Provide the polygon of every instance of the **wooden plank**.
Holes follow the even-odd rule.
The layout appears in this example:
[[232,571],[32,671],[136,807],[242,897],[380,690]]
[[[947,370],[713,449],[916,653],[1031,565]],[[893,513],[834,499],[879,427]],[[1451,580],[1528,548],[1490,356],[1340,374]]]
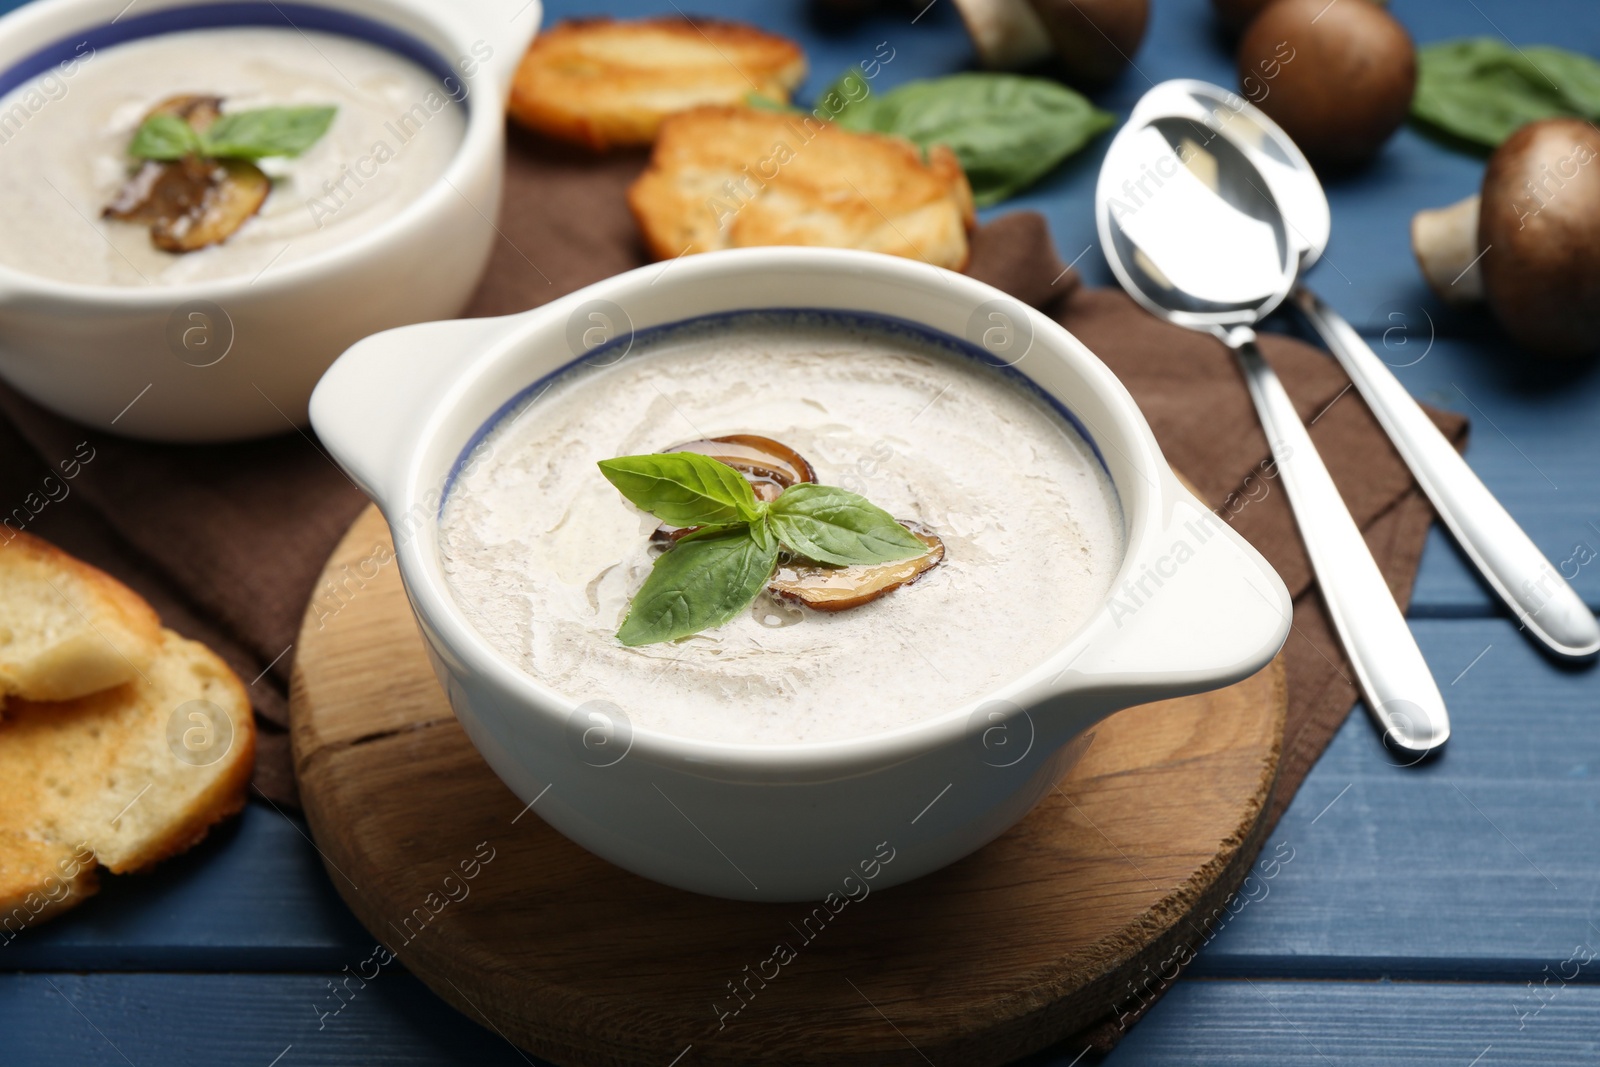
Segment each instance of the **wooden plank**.
[[[1600,987],[1552,983],[1542,1003],[1522,985],[1225,981],[1181,981],[1103,1062],[1105,1067],[1154,1067],[1201,1064],[1211,1067],[1327,1067],[1331,1064],[1472,1067],[1593,1063],[1600,1057]],[[1067,1067],[1079,1049],[1061,1049],[1039,1065]]]
[[373,942],[337,897],[298,817],[292,820],[254,799],[235,821],[218,828],[195,850],[162,864],[149,874],[102,878],[102,891],[74,911],[0,943],[0,966],[9,969],[182,969],[186,970],[337,969],[367,956]]
[[[334,1005],[327,975],[223,975],[83,974],[0,975],[0,1027],[6,1063],[71,1067],[136,1064],[313,1067],[368,1063],[412,1067],[544,1065],[436,998],[411,976],[385,974],[362,986],[353,981],[339,1014],[320,1017]],[[1205,1065],[1209,1067],[1325,1067],[1329,1064],[1460,1067],[1594,1063],[1600,1054],[1600,986],[1551,983],[1542,1002],[1521,984],[1181,980],[1105,1059],[1082,1057],[1082,1045],[1063,1044],[1024,1061],[1027,1067]],[[688,1047],[679,1067],[693,1067],[695,1050]]]
[[1600,855],[1594,845],[1600,838],[1600,709],[1594,672],[1553,669],[1507,621],[1419,621],[1414,628],[1449,704],[1455,731],[1441,758],[1425,766],[1403,768],[1385,759],[1365,714],[1353,715],[1324,754],[1262,852],[1269,857],[1291,848],[1293,859],[1261,887],[1199,957],[1193,975],[1472,977],[1533,978],[1584,942],[1600,950]]
[[358,1063],[402,1067],[440,1067],[470,1063],[487,1067],[518,1067],[539,1062],[515,1049],[494,1032],[461,1016],[410,975],[384,972],[369,982],[353,965],[351,973],[233,975],[48,973],[0,976],[0,1062],[57,1067],[151,1065],[211,1067],[238,1064],[254,1067],[340,1067]]

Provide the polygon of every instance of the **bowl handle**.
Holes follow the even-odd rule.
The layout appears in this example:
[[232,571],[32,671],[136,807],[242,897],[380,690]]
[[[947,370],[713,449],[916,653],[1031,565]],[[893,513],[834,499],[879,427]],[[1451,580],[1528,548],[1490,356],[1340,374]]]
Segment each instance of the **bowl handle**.
[[421,429],[451,381],[459,377],[469,357],[506,329],[511,317],[440,321],[402,327],[371,335],[347,349],[324,374],[313,391],[309,406],[311,424],[322,443],[355,483],[386,512],[401,498],[405,474]]
[[440,0],[423,0],[433,12],[443,6],[462,29],[464,40],[471,42],[468,54],[455,59],[459,62],[476,62],[494,88],[494,96],[503,103],[509,92],[512,76],[539,28],[542,12],[541,0],[450,0],[449,4],[437,6]]
[[1206,691],[1245,679],[1269,663],[1283,645],[1292,623],[1292,602],[1280,577],[1260,554],[1171,475],[1165,472],[1157,495],[1163,521],[1126,562],[1105,606],[1101,632],[1069,668],[1073,689],[1105,692],[1119,708]]

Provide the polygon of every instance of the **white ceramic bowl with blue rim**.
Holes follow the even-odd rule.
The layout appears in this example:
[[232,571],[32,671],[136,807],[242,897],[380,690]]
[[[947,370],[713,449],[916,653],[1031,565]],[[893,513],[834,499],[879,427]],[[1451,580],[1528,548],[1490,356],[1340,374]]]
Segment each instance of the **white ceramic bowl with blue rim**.
[[[76,284],[45,278],[0,265],[0,377],[47,408],[94,427],[148,439],[187,442],[232,440],[281,433],[305,422],[308,397],[321,374],[340,352],[367,334],[404,324],[459,314],[482,273],[495,239],[504,157],[504,103],[515,68],[539,24],[540,0],[136,0],[35,0],[0,19],[0,96],[67,61],[86,45],[98,50],[140,38],[207,27],[264,26],[336,33],[376,44],[465,86],[466,130],[444,174],[398,214],[340,246],[279,265],[256,280],[240,277],[140,288]],[[171,332],[174,321],[199,324],[227,355],[206,366],[174,350]],[[462,74],[463,58],[474,57],[472,76]]]
[[[624,868],[673,886],[730,898],[777,901],[819,899],[875,862],[876,887],[902,882],[944,866],[984,845],[1023,817],[1056,783],[1083,746],[1073,744],[1093,724],[1119,708],[1225,686],[1253,674],[1273,659],[1289,631],[1291,604],[1281,579],[1256,552],[1178,482],[1128,391],[1092,353],[1058,324],[977,280],[904,259],[864,252],[805,248],[761,248],[708,253],[624,273],[521,315],[410,326],[363,340],[338,359],[311,397],[311,423],[336,460],[379,503],[394,533],[401,575],[437,674],[461,724],[491,767],[534,812],[572,840]],[[894,320],[944,335],[974,359],[1011,364],[1077,422],[1099,452],[1121,500],[1127,540],[1122,568],[1106,601],[1086,625],[1042,663],[1018,663],[1011,681],[966,707],[898,729],[846,740],[776,745],[709,742],[654,732],[618,714],[597,716],[499,654],[464,616],[447,584],[439,549],[439,516],[452,473],[481,432],[534,383],[591,354],[595,334],[615,345],[667,324],[746,309],[827,309]],[[997,356],[965,340],[997,326],[1003,346],[1030,339],[1023,358]]]

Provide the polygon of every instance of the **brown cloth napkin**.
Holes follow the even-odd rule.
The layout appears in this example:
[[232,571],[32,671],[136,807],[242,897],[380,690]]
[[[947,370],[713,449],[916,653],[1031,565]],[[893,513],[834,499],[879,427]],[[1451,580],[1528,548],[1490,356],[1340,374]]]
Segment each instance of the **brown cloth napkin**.
[[[170,627],[216,647],[246,681],[263,727],[255,787],[275,804],[297,803],[287,744],[287,682],[300,620],[325,558],[366,501],[305,431],[265,441],[223,446],[167,446],[128,441],[77,426],[0,387],[0,500],[12,521],[119,576],[152,601]],[[1109,364],[1138,400],[1170,462],[1277,568],[1295,598],[1294,627],[1287,644],[1289,707],[1283,762],[1268,818],[1275,821],[1358,697],[1349,668],[1322,607],[1281,486],[1267,462],[1269,449],[1232,356],[1211,338],[1162,324],[1120,292],[1083,288],[1058,259],[1041,216],[1017,212],[977,231],[968,272],[1053,315]],[[468,315],[519,312],[646,261],[622,193],[644,164],[639,153],[590,156],[512,131],[500,228],[503,235]],[[1407,602],[1432,511],[1370,412],[1331,357],[1292,339],[1266,336],[1261,347],[1284,381],[1400,602]],[[1467,434],[1463,417],[1433,410],[1432,417],[1459,447]],[[76,456],[81,466],[66,480],[62,463]],[[1115,1037],[1103,1027],[1095,1043],[1109,1044]]]

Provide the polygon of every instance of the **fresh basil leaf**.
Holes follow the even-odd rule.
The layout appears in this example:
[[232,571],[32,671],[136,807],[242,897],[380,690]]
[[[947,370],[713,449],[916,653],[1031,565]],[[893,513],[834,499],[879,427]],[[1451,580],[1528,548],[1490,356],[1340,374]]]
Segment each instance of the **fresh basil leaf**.
[[779,540],[789,548],[817,562],[841,565],[886,563],[909,558],[926,552],[928,547],[888,514],[857,494],[835,487],[803,482],[790,487],[768,506],[768,519]]
[[751,522],[759,518],[764,510],[746,479],[730,466],[695,453],[679,452],[613,458],[598,463],[603,475],[633,504],[676,526],[709,526]]
[[870,83],[858,65],[848,69],[818,96],[814,113],[817,117],[849,126],[841,117],[848,111],[863,106],[871,97]]
[[685,537],[656,560],[650,575],[634,599],[617,636],[622,644],[631,647],[678,639],[728,622],[749,605],[771,577],[777,561],[777,544],[770,539],[761,545],[748,526],[714,535]]
[[216,157],[255,159],[276,156],[292,157],[302,153],[326,133],[336,113],[336,107],[297,107],[293,108],[267,108],[224,113],[201,135],[205,154]]
[[128,153],[135,158],[168,161],[201,152],[201,140],[189,123],[179,116],[164,113],[152,115],[145,119],[136,132],[128,148]]
[[756,109],[783,112],[789,112],[797,110],[785,102],[753,90],[745,94],[743,101],[746,106]]
[[1565,116],[1592,120],[1600,118],[1600,63],[1590,57],[1548,46],[1530,46],[1519,49],[1492,37],[1444,41],[1418,49],[1418,81],[1411,108],[1413,118],[1455,137],[1491,148],[1496,147],[1523,125],[1546,118]]
[[1085,97],[1051,80],[1011,74],[965,73],[911,82],[884,94],[867,96],[841,111],[835,121],[847,128],[902,136],[926,149],[942,143],[953,151],[965,171],[978,206],[996,204],[1031,185],[1115,121],[1115,116],[1094,107]]

